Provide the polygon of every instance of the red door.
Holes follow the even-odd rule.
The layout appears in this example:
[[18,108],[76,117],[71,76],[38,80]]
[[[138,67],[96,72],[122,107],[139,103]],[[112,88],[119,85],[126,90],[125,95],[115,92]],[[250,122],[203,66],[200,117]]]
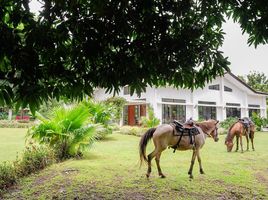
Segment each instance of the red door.
[[128,108],[128,125],[132,126],[135,125],[135,106],[133,105],[129,105]]
[[146,116],[146,105],[144,104],[142,105],[140,105],[140,116]]

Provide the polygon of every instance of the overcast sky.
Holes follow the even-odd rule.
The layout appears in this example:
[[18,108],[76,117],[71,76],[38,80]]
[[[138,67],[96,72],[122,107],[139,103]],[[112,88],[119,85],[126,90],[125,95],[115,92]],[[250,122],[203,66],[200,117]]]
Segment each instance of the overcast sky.
[[[228,57],[231,63],[230,68],[232,72],[236,75],[246,75],[251,71],[255,71],[264,72],[268,78],[268,45],[259,45],[255,50],[254,46],[249,47],[247,44],[248,35],[245,33],[243,36],[239,24],[234,23],[230,20],[223,25],[223,29],[226,34],[225,37],[224,43],[221,49],[226,57]],[[41,5],[35,0],[33,0],[31,4],[31,10],[34,12],[39,12]]]
[[260,45],[255,49],[254,45],[249,47],[247,43],[248,33],[243,35],[238,23],[233,23],[230,19],[224,24],[223,29],[226,34],[225,37],[224,43],[221,49],[224,53],[224,55],[228,57],[231,63],[230,67],[232,72],[237,75],[243,75],[247,74],[251,71],[257,71],[265,73],[268,77],[268,45]]

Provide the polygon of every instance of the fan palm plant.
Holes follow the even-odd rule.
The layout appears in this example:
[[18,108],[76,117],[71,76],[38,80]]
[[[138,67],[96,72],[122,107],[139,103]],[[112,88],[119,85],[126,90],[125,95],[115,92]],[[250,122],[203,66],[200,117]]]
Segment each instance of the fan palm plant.
[[90,118],[94,124],[100,124],[104,127],[99,131],[98,130],[99,137],[100,139],[104,137],[108,134],[111,134],[112,132],[112,128],[110,125],[112,121],[115,117],[115,109],[113,106],[106,104],[103,102],[95,102],[91,100],[90,101],[86,101],[82,103],[87,107],[88,111],[90,114]]
[[89,116],[90,115],[87,109],[84,105],[81,104],[68,109],[62,107],[56,108],[53,112],[53,117],[50,119],[45,118],[41,115],[37,113],[37,117],[41,122],[40,124],[33,127],[28,131],[28,138],[34,139],[40,143],[44,143],[47,144],[56,150],[57,157],[60,159],[64,159],[70,157],[81,156],[83,151],[93,143],[97,137],[96,129],[99,125],[88,124]]

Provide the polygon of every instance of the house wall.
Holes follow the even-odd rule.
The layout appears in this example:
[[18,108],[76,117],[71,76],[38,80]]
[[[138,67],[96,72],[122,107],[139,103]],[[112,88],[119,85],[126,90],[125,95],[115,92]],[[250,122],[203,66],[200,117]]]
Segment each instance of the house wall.
[[244,92],[241,88],[237,87],[234,83],[230,83],[230,81],[225,79],[224,80],[224,85],[232,89],[234,91],[230,92],[224,91],[224,106],[227,103],[240,103],[242,107],[246,107],[247,106],[246,101],[245,90]]
[[[123,94],[123,89],[119,92],[119,96],[123,97],[128,101],[130,105],[134,103],[140,99],[146,99],[146,104],[150,104],[153,108],[156,116],[162,123],[162,104],[171,104],[175,105],[175,103],[162,102],[162,98],[177,99],[181,99],[185,100],[185,103],[178,103],[186,106],[186,119],[189,119],[191,117],[196,120],[199,118],[198,113],[198,106],[205,106],[198,103],[200,101],[212,102],[216,102],[216,105],[206,105],[209,106],[215,106],[217,113],[217,119],[221,121],[226,119],[226,103],[233,103],[240,104],[241,113],[241,117],[248,117],[248,104],[253,104],[260,105],[260,115],[263,117],[267,117],[266,110],[266,97],[267,96],[255,93],[235,79],[228,74],[223,77],[218,77],[214,80],[209,83],[203,88],[197,89],[192,91],[187,89],[177,89],[169,86],[165,87],[156,88],[152,87],[147,87],[146,92],[142,93],[140,97],[135,94],[131,96]],[[105,94],[105,89],[98,89],[95,93],[95,99],[99,100],[103,100],[113,95],[111,94]],[[209,89],[209,85],[216,85],[219,84],[220,88],[219,90],[213,90]],[[224,85],[232,89],[232,92],[224,91]]]

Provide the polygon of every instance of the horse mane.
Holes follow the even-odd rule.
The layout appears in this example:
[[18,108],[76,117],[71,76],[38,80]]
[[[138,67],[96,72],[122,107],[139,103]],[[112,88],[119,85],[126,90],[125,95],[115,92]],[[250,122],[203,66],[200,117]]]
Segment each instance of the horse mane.
[[239,122],[238,120],[237,122],[233,123],[229,129],[228,130],[227,135],[225,141],[230,140],[232,140],[231,131],[231,130],[234,126],[235,124]]
[[202,130],[205,132],[209,131],[211,129],[208,127],[208,123],[213,121],[209,120],[206,120],[208,121],[198,122],[194,123],[198,126],[202,126]]

